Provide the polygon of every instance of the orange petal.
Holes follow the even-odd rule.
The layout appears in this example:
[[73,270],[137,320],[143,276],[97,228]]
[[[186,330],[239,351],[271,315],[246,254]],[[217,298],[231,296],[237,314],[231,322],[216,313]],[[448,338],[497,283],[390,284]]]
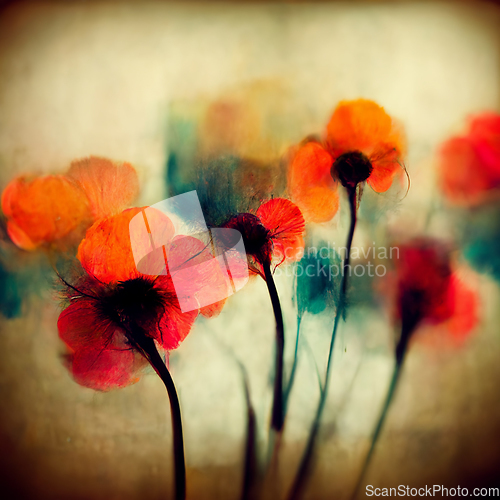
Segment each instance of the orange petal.
[[377,148],[372,154],[371,158],[373,170],[367,181],[374,191],[381,193],[386,191],[390,188],[397,173],[402,171],[402,168],[399,163],[400,152],[391,145],[381,144]]
[[204,316],[208,318],[210,318],[218,316],[221,312],[224,306],[227,299],[225,299],[220,301],[204,307],[200,308],[200,313]]
[[76,180],[85,192],[89,200],[94,220],[104,217],[117,214],[129,206],[138,194],[139,186],[137,174],[134,168],[129,163],[116,163],[104,158],[91,157],[73,162],[67,175]]
[[8,220],[7,225],[7,232],[12,242],[17,246],[22,249],[27,250],[33,250],[38,246],[33,243],[27,234],[14,223]]
[[2,197],[2,209],[7,217],[14,242],[23,248],[31,249],[41,244],[56,242],[66,236],[79,226],[90,221],[90,216],[87,198],[80,188],[70,180],[63,176],[45,176],[29,181],[24,178],[15,179],[7,186]]
[[335,183],[330,174],[330,170],[333,163],[333,158],[321,145],[315,142],[309,142],[299,148],[295,154],[290,166],[288,185],[292,199],[297,203],[306,219],[315,222],[325,222],[331,219],[338,212],[339,199]]
[[385,111],[382,107],[370,100],[360,99],[340,102],[334,112],[327,126],[327,140],[334,157],[348,151],[360,151],[369,157],[380,143],[388,143],[402,153],[404,149],[404,137],[399,127]]
[[142,276],[137,270],[132,251],[130,240],[129,225],[132,218],[143,209],[139,208],[133,208],[116,215],[97,222],[88,229],[85,239],[80,243],[77,256],[86,271],[104,283],[126,280]]

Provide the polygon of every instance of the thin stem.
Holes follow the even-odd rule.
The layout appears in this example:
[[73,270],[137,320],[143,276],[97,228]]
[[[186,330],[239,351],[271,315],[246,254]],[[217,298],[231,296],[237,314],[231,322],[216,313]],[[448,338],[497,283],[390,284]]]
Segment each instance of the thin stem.
[[252,497],[253,490],[255,485],[255,481],[257,474],[257,449],[256,442],[256,415],[251,401],[248,377],[245,369],[242,364],[238,360],[238,363],[241,369],[244,386],[245,398],[247,410],[247,430],[245,452],[244,470],[243,485],[241,499],[243,500],[247,500]]
[[140,335],[134,335],[134,340],[140,351],[149,362],[163,382],[167,390],[170,404],[173,436],[174,473],[175,481],[175,500],[185,500],[186,496],[186,472],[182,424],[180,405],[178,397],[174,383],[169,371],[160,355],[152,338],[144,334]]
[[286,388],[284,392],[284,398],[283,405],[285,417],[287,410],[288,402],[291,390],[293,386],[295,376],[298,363],[298,349],[300,337],[300,328],[302,317],[298,315],[297,321],[297,325],[295,345],[294,356],[293,362],[288,382]]
[[[348,273],[347,271],[350,264],[350,256],[352,243],[356,224],[357,220],[357,206],[356,187],[352,188],[347,188],[348,192],[348,196],[350,211],[351,220],[350,221],[350,227],[346,247],[346,253],[343,264],[343,273],[341,289],[341,302],[345,301],[346,297],[348,279],[347,278]],[[342,304],[343,306],[346,304]]]
[[346,304],[347,280],[351,249],[357,219],[356,212],[356,187],[352,188],[347,188],[348,192],[350,211],[350,226],[346,246],[346,253],[343,262],[343,271],[340,288],[340,296],[334,322],[328,356],[326,371],[320,398],[314,419],[311,428],[306,446],[289,496],[289,500],[297,500],[302,494],[309,471],[322,415],[325,405],[328,392],[332,361],[336,336],[340,319],[344,314]]
[[401,334],[395,352],[395,364],[389,387],[383,407],[373,434],[370,447],[362,468],[359,478],[351,499],[355,499],[363,483],[364,478],[368,469],[389,409],[393,399],[399,380],[407,350],[409,340],[412,333],[418,325],[419,320],[418,316],[404,315],[402,319]]
[[275,372],[274,389],[272,413],[271,424],[272,429],[279,433],[282,429],[284,421],[283,402],[283,372],[284,344],[285,340],[284,335],[284,326],[282,313],[279,298],[272,274],[270,265],[264,265],[264,270],[265,278],[271,300],[276,323],[276,342],[275,365]]
[[373,434],[370,447],[362,468],[359,478],[351,499],[355,499],[363,483],[364,478],[369,466],[385,420],[397,386],[400,376],[402,364],[396,363],[395,364],[386,398]]

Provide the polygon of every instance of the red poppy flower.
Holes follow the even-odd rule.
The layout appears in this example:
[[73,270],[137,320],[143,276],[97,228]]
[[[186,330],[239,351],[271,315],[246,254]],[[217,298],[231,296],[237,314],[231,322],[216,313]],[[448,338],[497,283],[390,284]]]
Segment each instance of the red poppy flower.
[[292,199],[297,203],[307,219],[316,222],[324,222],[330,220],[339,208],[338,182],[348,188],[353,188],[365,181],[377,192],[383,192],[388,190],[401,167],[400,160],[405,150],[405,140],[401,127],[375,102],[363,99],[351,101],[342,101],[336,108],[327,126],[323,142],[311,140],[304,142],[295,152],[290,166],[288,184]]
[[138,190],[137,174],[130,164],[117,164],[103,158],[91,157],[73,163],[67,175],[53,175],[38,177],[30,180],[24,177],[20,177],[12,181],[5,189],[2,196],[2,209],[7,219],[8,232],[11,239],[17,246],[26,250],[32,250],[43,245],[50,245],[62,248],[79,242],[84,231],[95,221],[102,217],[119,213],[136,197]]
[[466,135],[454,137],[445,142],[441,147],[439,169],[441,186],[444,193],[451,202],[458,205],[470,206],[482,203],[493,197],[498,198],[500,185],[500,115],[493,113],[487,113],[471,117]]
[[410,334],[418,327],[424,323],[444,326],[454,340],[458,341],[463,340],[470,332],[477,322],[477,302],[475,294],[459,277],[456,271],[452,269],[449,252],[433,241],[419,240],[412,243],[401,246],[399,258],[396,262],[395,278],[396,282],[396,315],[402,322],[402,330]]
[[[179,304],[180,293],[194,293],[197,279],[195,266],[191,267],[192,272],[185,274],[186,286],[175,286],[172,277],[184,264],[188,255],[196,255],[197,259],[208,258],[206,246],[200,241],[193,237],[174,238],[173,225],[167,217],[158,212],[165,234],[171,241],[168,251],[168,273],[155,276],[141,274],[136,267],[130,241],[129,226],[131,219],[143,209],[134,208],[95,223],[87,232],[86,238],[80,244],[77,256],[83,268],[83,275],[72,285],[68,285],[66,294],[72,303],[61,313],[58,322],[59,334],[70,350],[68,366],[76,381],[82,385],[99,390],[107,390],[128,385],[136,381],[138,372],[146,362],[139,349],[140,339],[136,338],[136,331],[156,341],[157,345],[168,351],[177,348],[189,332],[197,315],[198,309],[183,313]],[[220,286],[219,276],[200,278],[214,280],[214,287]],[[165,255],[161,247],[161,259],[165,267]],[[151,221],[152,214],[150,210],[147,217]],[[158,259],[158,252],[150,258]]]
[[304,244],[303,236],[305,229],[305,222],[300,210],[295,204],[284,198],[275,198],[262,204],[257,210],[255,214],[247,213],[238,214],[225,223],[222,227],[237,229],[242,235],[248,260],[250,272],[264,276],[264,266],[269,267],[274,262],[277,266],[284,262],[289,262],[300,259]]
[[242,213],[234,216],[222,226],[238,230],[242,236],[248,261],[248,268],[252,273],[260,275],[265,281],[268,288],[276,322],[276,351],[274,391],[271,425],[278,433],[282,430],[284,422],[283,389],[284,327],[282,313],[277,290],[274,283],[271,267],[273,263],[277,266],[284,262],[300,259],[304,244],[303,237],[305,226],[305,222],[299,208],[288,200],[281,198],[275,198],[261,205],[254,214],[248,213]]

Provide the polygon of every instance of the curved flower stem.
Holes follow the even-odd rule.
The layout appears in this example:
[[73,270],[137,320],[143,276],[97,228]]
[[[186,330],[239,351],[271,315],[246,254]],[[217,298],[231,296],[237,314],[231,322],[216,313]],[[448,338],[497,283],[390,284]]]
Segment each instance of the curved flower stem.
[[185,500],[186,496],[186,473],[182,424],[180,405],[178,397],[174,383],[169,371],[160,355],[152,338],[143,334],[134,336],[134,340],[140,351],[148,361],[161,379],[166,387],[170,402],[173,439],[174,469],[175,483],[175,500]]
[[415,318],[403,318],[400,338],[396,348],[396,359],[394,368],[386,398],[383,406],[372,437],[370,447],[366,457],[351,499],[355,499],[363,483],[364,478],[368,469],[389,409],[393,399],[400,377],[409,339],[418,322]]
[[356,212],[357,208],[356,203],[356,187],[352,188],[347,188],[349,201],[351,220],[346,246],[346,253],[343,262],[343,270],[340,288],[340,296],[333,327],[324,381],[319,401],[306,446],[294,481],[289,496],[289,500],[297,500],[301,495],[303,491],[310,467],[322,415],[327,398],[335,341],[340,319],[345,314],[348,270],[350,261],[350,256],[352,244],[357,218]]
[[274,389],[271,426],[278,434],[282,430],[284,421],[283,402],[283,374],[284,344],[285,340],[284,335],[284,326],[282,313],[279,298],[272,274],[270,264],[265,264],[264,267],[265,278],[271,300],[276,323],[276,343],[275,366],[275,372]]

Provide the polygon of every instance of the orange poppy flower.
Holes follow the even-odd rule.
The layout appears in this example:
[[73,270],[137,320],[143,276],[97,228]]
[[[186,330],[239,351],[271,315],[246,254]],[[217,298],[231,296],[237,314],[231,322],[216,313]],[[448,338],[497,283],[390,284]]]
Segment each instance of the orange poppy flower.
[[39,177],[31,180],[21,177],[14,180],[7,186],[2,195],[2,209],[7,219],[7,228],[10,239],[19,247],[28,250],[32,250],[45,243],[50,243],[61,240],[83,223],[89,224],[91,220],[89,203],[85,194],[75,182],[62,175]]
[[330,220],[338,210],[339,200],[337,189],[339,181],[346,188],[354,189],[361,183],[366,181],[376,192],[384,192],[389,189],[397,173],[401,170],[400,161],[405,151],[405,140],[401,127],[375,102],[363,98],[352,101],[341,101],[335,110],[326,128],[326,133],[323,141],[307,140],[295,150],[290,166],[288,184],[292,199],[297,203],[307,219],[316,222],[324,222]]
[[73,162],[67,175],[52,175],[39,177],[29,180],[23,176],[11,181],[4,191],[2,197],[2,209],[7,219],[7,227],[10,238],[19,247],[28,251],[43,245],[50,245],[64,248],[79,241],[84,230],[94,222],[102,217],[119,213],[137,196],[138,190],[137,174],[131,165],[114,163],[103,158],[92,157]]

